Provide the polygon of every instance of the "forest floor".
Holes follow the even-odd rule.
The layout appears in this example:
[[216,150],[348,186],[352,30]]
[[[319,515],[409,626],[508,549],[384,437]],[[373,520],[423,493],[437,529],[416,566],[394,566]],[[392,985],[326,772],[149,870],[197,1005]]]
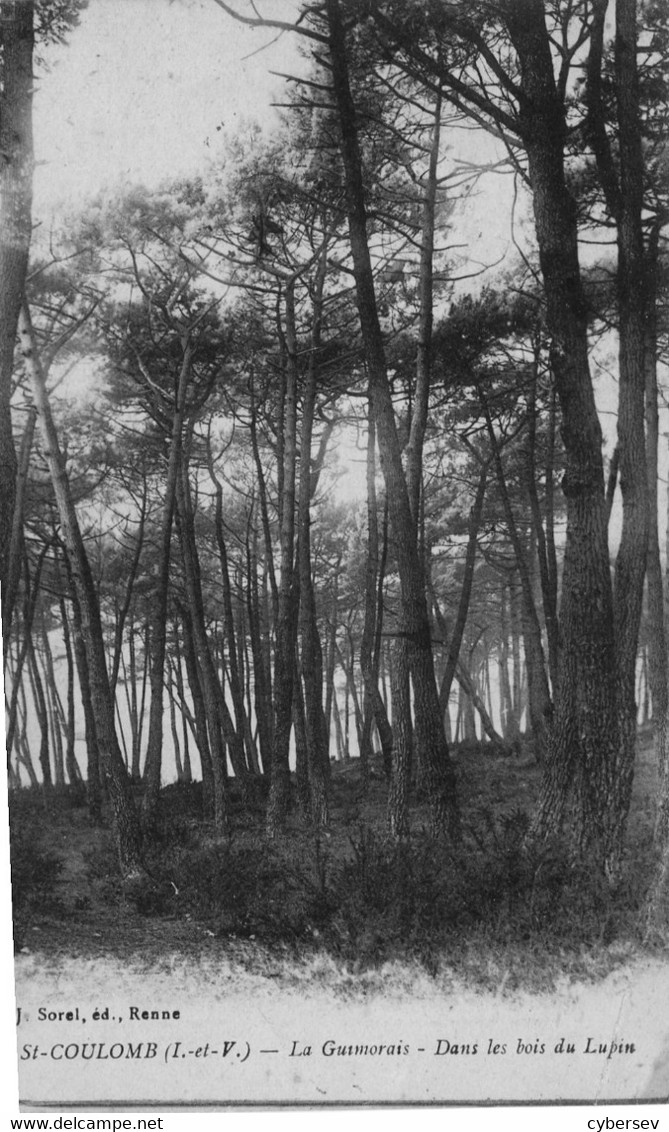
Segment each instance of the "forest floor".
[[331,830],[316,838],[292,812],[287,837],[271,844],[264,836],[262,805],[250,810],[233,804],[231,837],[223,838],[198,817],[199,787],[167,787],[163,793],[163,825],[149,855],[156,883],[142,898],[129,901],[120,889],[109,825],[92,826],[86,810],[65,793],[45,804],[42,796],[25,790],[11,799],[16,953],[55,962],[106,957],[161,966],[182,955],[202,964],[223,960],[234,970],[292,985],[311,980],[345,994],[348,987],[419,979],[456,980],[488,990],[547,989],[564,977],[597,980],[642,954],[634,919],[648,861],[655,777],[650,737],[641,735],[628,842],[627,879],[613,905],[589,877],[566,875],[566,862],[548,854],[528,867],[519,862],[518,846],[539,790],[540,769],[531,759],[478,748],[454,752],[467,845],[458,858],[443,857],[428,834],[429,811],[418,789],[412,809],[410,847],[399,854],[386,840],[386,782],[375,770],[364,796],[358,761],[332,765]]

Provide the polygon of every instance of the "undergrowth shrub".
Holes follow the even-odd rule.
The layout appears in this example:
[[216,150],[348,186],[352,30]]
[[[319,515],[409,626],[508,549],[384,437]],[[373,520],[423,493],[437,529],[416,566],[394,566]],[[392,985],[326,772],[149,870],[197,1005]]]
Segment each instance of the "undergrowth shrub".
[[472,817],[461,844],[453,846],[422,831],[398,843],[363,825],[351,838],[345,853],[313,835],[275,843],[247,838],[196,844],[188,840],[156,853],[153,871],[160,880],[150,897],[161,891],[164,898],[139,911],[168,913],[207,922],[218,936],[250,938],[269,945],[277,943],[321,948],[355,967],[375,965],[388,959],[412,956],[432,966],[440,955],[453,956],[475,938],[491,949],[517,946],[556,953],[598,944],[607,945],[618,935],[633,932],[639,880],[631,876],[613,896],[595,871],[574,864],[563,846],[555,842],[527,848],[528,817],[519,809],[497,816],[483,809]]
[[482,969],[503,955],[516,955],[541,967],[552,955],[556,970],[567,953],[576,958],[589,948],[593,954],[615,942],[635,940],[638,908],[644,892],[642,857],[637,853],[619,888],[613,895],[596,870],[574,862],[563,842],[527,843],[529,817],[519,806],[497,814],[485,806],[468,814],[461,843],[455,846],[420,829],[399,843],[363,823],[347,841],[305,833],[270,843],[255,829],[222,841],[212,830],[168,805],[145,846],[148,877],[130,893],[121,888],[112,838],[105,835],[87,858],[90,880],[109,903],[124,901],[145,916],[168,916],[205,925],[217,938],[246,938],[268,946],[289,946],[303,953],[321,949],[357,970],[377,966],[390,959],[415,959],[434,970],[446,959],[455,968],[472,961]]
[[57,855],[40,847],[36,835],[36,830],[33,826],[15,825],[10,832],[10,850],[12,893],[12,901],[15,913],[21,912],[32,905],[37,906],[41,909],[58,906],[60,902],[55,892],[55,887],[63,868],[63,862]]
[[317,868],[313,868],[285,847],[280,848],[267,844],[245,844],[232,841],[178,850],[169,861],[169,874],[177,890],[175,906],[181,913],[212,920],[218,933],[253,938],[267,943],[282,942],[289,943],[309,935],[330,911],[327,895]]
[[329,875],[328,895],[331,912],[322,935],[326,947],[347,961],[373,965],[390,958],[409,954],[431,964],[438,953],[453,956],[458,949],[466,948],[474,937],[493,948],[518,945],[556,954],[593,945],[609,945],[616,937],[634,935],[641,886],[631,873],[613,894],[596,871],[574,863],[561,843],[525,846],[528,818],[519,810],[495,819],[488,812],[476,816],[461,845],[451,846],[423,834],[398,845],[364,829],[351,843],[352,855]]

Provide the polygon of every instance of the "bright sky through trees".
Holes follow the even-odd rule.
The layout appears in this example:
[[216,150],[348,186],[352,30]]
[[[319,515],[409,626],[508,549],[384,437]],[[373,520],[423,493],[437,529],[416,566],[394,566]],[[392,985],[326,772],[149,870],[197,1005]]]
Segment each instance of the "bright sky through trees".
[[[270,33],[246,28],[231,20],[210,0],[92,0],[66,45],[47,53],[48,71],[41,70],[35,107],[37,169],[36,180],[36,214],[44,218],[60,203],[74,203],[105,186],[113,187],[139,181],[150,185],[174,175],[199,171],[221,149],[217,144],[221,125],[234,132],[246,120],[271,121],[271,101],[283,99],[283,81],[269,72],[299,66],[296,38],[285,35],[275,41]],[[295,9],[294,0],[273,0],[273,9],[289,13]]]

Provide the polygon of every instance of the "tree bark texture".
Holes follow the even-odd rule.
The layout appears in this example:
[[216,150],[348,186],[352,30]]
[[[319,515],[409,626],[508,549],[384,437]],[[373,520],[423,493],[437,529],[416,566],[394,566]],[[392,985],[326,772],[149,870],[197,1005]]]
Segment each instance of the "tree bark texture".
[[544,833],[559,826],[563,813],[558,792],[572,782],[576,784],[578,836],[583,849],[590,847],[604,868],[616,870],[617,823],[610,807],[612,776],[618,753],[618,729],[615,644],[603,470],[601,429],[596,409],[588,357],[587,308],[580,275],[576,206],[564,179],[565,111],[555,78],[543,3],[532,0],[524,5],[505,4],[506,21],[519,61],[523,96],[519,110],[520,129],[526,149],[541,270],[545,288],[551,364],[562,415],[561,430],[565,452],[565,469],[562,485],[568,507],[560,618],[560,652],[554,720],[548,752],[545,787],[536,827]]
[[32,125],[34,21],[34,0],[1,0],[0,7],[0,514],[0,580],[4,599],[9,567],[9,547],[15,498],[17,465],[12,429],[11,398],[14,354],[20,310],[24,294],[32,227],[33,133]]

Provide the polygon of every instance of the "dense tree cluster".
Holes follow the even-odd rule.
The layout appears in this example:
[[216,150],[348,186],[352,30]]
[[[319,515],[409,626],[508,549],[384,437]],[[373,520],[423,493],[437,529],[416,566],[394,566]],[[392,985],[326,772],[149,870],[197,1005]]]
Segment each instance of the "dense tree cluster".
[[[415,787],[428,799],[433,833],[458,841],[462,824],[450,746],[486,741],[540,761],[544,786],[529,838],[565,837],[615,885],[622,865],[639,721],[653,719],[658,753],[657,872],[647,912],[654,925],[666,915],[669,862],[669,727],[658,504],[658,365],[664,353],[666,36],[664,5],[624,0],[559,0],[304,2],[294,26],[260,16],[252,5],[216,0],[222,16],[301,35],[309,68],[291,80],[279,135],[228,137],[219,163],[201,177],[91,201],[48,255],[34,247],[30,271],[30,93],[34,24],[47,5],[2,1],[2,124],[14,114],[22,151],[3,166],[0,260],[0,453],[3,463],[3,602],[10,783],[85,788],[93,817],[110,798],[124,873],[142,872],[142,842],[157,821],[162,782],[202,777],[205,813],[222,832],[230,830],[232,792],[247,806],[264,805],[267,836],[282,836],[292,804],[313,829],[328,828],[332,762],[358,758],[364,784],[378,770],[386,775],[388,836],[406,836]],[[507,196],[514,247],[504,272],[476,262],[466,221],[468,199],[496,200],[496,179],[515,184]],[[605,455],[596,376],[614,357],[618,398],[615,449]],[[477,162],[466,156],[472,127],[482,140]],[[54,35],[77,6],[59,6]]]

